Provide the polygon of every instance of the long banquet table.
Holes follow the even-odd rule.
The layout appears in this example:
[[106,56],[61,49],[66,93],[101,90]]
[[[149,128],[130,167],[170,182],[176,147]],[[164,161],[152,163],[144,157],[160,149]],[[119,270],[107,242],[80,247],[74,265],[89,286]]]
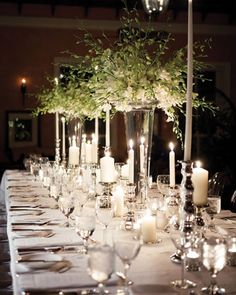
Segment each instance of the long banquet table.
[[[90,277],[87,272],[87,256],[75,252],[71,246],[76,246],[81,245],[82,241],[76,233],[74,229],[70,227],[66,227],[66,219],[57,207],[54,199],[49,197],[48,190],[42,187],[40,183],[33,181],[31,176],[24,171],[14,170],[9,170],[4,173],[1,183],[1,188],[5,193],[5,200],[7,215],[7,229],[10,248],[11,264],[11,271],[13,283],[13,295],[24,294],[23,291],[30,290],[30,294],[48,294],[45,290],[53,289],[58,290],[64,290],[65,295],[72,290],[81,290],[93,288],[96,284]],[[190,294],[190,290],[177,290],[170,286],[170,281],[180,278],[181,266],[170,261],[170,256],[175,250],[168,233],[162,232],[157,232],[162,241],[157,244],[143,245],[139,254],[132,264],[129,273],[129,277],[135,283],[131,286],[133,294],[164,294],[168,295],[177,294]],[[67,271],[61,272],[48,269],[34,271],[28,267],[27,262],[18,264],[17,259],[19,255],[23,250],[27,251],[34,247],[42,248],[41,251],[46,255],[45,247],[52,247],[64,246],[56,253],[68,262],[70,266]],[[219,274],[217,279],[220,286],[224,287],[228,294],[236,294],[236,267],[226,266]],[[226,236],[232,233],[236,233],[236,221],[219,218],[225,216],[232,216],[231,211],[222,211],[216,221],[217,227],[220,233]],[[203,267],[202,270],[197,272],[186,272],[186,277],[191,280],[197,283],[197,286],[192,294],[200,294],[200,289],[209,284],[210,275]],[[50,237],[22,237],[22,234],[26,228],[31,229],[41,229],[39,230],[51,229],[54,234]],[[118,294],[118,290],[122,289],[121,282],[114,274],[107,284],[107,287],[111,294]],[[93,239],[98,242],[102,239],[102,227],[97,223],[96,229],[93,235]],[[21,206],[30,206],[34,207],[31,211],[27,209],[23,210],[13,210]],[[115,219],[109,227],[109,234],[113,230],[119,219]],[[122,265],[117,257],[116,270],[122,270]],[[41,215],[36,215],[37,210],[42,210]],[[78,294],[86,294],[80,291]]]

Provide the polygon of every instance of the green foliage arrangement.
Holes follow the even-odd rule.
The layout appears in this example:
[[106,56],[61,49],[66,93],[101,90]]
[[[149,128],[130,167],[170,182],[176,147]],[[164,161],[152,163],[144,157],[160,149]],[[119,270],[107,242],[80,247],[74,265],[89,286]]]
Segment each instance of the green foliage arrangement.
[[[104,105],[110,104],[114,111],[128,111],[134,108],[150,107],[162,109],[167,116],[167,120],[173,122],[174,130],[179,138],[181,135],[178,117],[180,112],[184,113],[184,107],[186,100],[186,88],[187,66],[186,58],[187,48],[182,48],[169,55],[169,43],[173,41],[170,34],[157,33],[148,22],[144,28],[140,20],[137,9],[130,11],[125,7],[125,14],[120,18],[121,26],[119,38],[115,43],[111,44],[105,35],[100,39],[94,38],[90,32],[85,32],[82,40],[77,41],[79,46],[83,41],[88,50],[87,56],[72,55],[79,63],[71,68],[67,86],[55,85],[50,89],[46,89],[38,96],[40,103],[37,112],[50,112],[59,111],[69,116],[90,117],[101,116]],[[199,73],[206,65],[197,59],[203,57],[203,53],[206,44],[202,45],[197,43],[194,46],[194,79],[204,79]],[[203,99],[199,98],[197,93],[193,93],[193,107],[213,110],[212,106]]]

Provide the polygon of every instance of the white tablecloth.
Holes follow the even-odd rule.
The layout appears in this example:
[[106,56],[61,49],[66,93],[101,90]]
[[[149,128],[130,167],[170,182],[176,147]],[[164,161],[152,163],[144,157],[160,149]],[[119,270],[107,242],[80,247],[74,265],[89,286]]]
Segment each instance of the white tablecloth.
[[[25,196],[29,195],[38,199],[38,202],[32,202],[32,204],[40,204],[42,208],[47,205],[53,207],[56,203],[54,199],[48,197],[48,193],[46,189],[41,187],[37,182],[33,182],[31,177],[22,171],[6,171],[3,176],[1,184],[1,189],[5,192],[6,204],[8,216],[8,233],[11,255],[11,270],[13,278],[13,286],[15,295],[21,294],[23,290],[54,288],[81,288],[95,286],[95,283],[89,276],[86,269],[87,265],[87,256],[76,253],[60,253],[61,256],[72,263],[71,269],[63,273],[58,273],[45,270],[42,272],[28,272],[22,273],[22,267],[16,262],[19,248],[36,246],[69,245],[77,245],[81,244],[81,240],[73,229],[64,226],[66,220],[62,213],[58,209],[46,208],[41,209],[46,212],[39,216],[26,216],[28,215],[17,216],[10,210],[10,206],[19,205],[19,197],[11,197],[11,195]],[[189,291],[181,291],[174,289],[170,286],[170,282],[180,277],[180,265],[170,262],[170,256],[175,250],[173,245],[170,240],[169,234],[160,232],[158,236],[162,239],[161,243],[153,245],[143,245],[138,256],[132,263],[129,273],[129,278],[135,282],[132,288],[134,294],[164,294],[168,295],[177,294],[189,294]],[[56,233],[51,238],[39,237],[16,238],[16,233],[13,229],[13,223],[21,221],[23,222],[33,218],[38,221],[49,220],[53,223],[42,226],[51,229]],[[219,274],[217,279],[220,286],[225,287],[228,294],[236,294],[236,267],[227,266]],[[203,267],[202,271],[196,272],[186,272],[186,277],[198,284],[194,291],[199,294],[201,288],[209,284],[210,275]],[[236,224],[232,221],[226,221],[222,219],[217,219],[217,225],[224,235],[232,232],[236,232]],[[118,288],[117,283],[117,279],[114,275],[108,283],[110,291],[115,292]],[[102,239],[102,233],[101,226],[97,225],[93,238],[98,241]],[[122,266],[117,257],[117,270],[122,270]],[[111,225],[109,231],[113,229],[118,220],[114,220],[114,224]],[[221,214],[228,215],[233,213],[224,210]]]

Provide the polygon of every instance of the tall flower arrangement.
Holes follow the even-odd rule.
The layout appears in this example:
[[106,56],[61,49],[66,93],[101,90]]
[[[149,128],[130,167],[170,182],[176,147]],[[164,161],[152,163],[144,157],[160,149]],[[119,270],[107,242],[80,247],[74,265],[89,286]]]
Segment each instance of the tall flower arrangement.
[[[186,79],[187,73],[186,52],[186,48],[181,48],[175,52],[170,52],[169,45],[173,40],[170,34],[156,33],[149,23],[143,26],[136,8],[131,11],[125,8],[125,14],[121,18],[121,28],[118,40],[115,43],[107,45],[108,38],[103,34],[103,39],[95,39],[92,34],[86,32],[83,37],[84,38],[77,43],[84,42],[88,50],[87,54],[83,57],[73,53],[73,57],[78,60],[78,64],[72,67],[66,86],[62,86],[58,89],[54,86],[52,89],[43,91],[39,96],[40,104],[38,112],[45,112],[58,110],[70,116],[86,116],[92,118],[102,114],[103,106],[108,103],[112,106],[114,111],[126,111],[132,108],[137,108],[149,106],[162,109],[167,116],[167,120],[173,122],[174,130],[180,137],[178,125],[178,113],[183,111],[183,108],[186,101]],[[198,108],[208,108],[212,110],[212,106],[203,99],[199,98],[197,93],[193,93],[193,107]],[[194,59],[195,79],[204,79],[197,73],[204,67],[203,63]],[[200,57],[205,46],[195,43],[195,53],[200,49]]]

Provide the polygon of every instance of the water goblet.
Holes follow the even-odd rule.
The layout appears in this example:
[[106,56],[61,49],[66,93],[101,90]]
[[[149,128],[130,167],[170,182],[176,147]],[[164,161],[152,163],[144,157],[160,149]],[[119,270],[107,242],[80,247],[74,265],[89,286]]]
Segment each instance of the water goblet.
[[[115,267],[115,259],[114,250],[108,245],[98,245],[100,246],[90,247],[88,249],[88,272],[93,279],[98,283],[98,294],[101,294],[100,295],[109,293],[108,291],[104,289],[104,285],[111,276],[114,271]],[[96,290],[95,293],[96,295]]]
[[210,216],[210,223],[208,225],[209,228],[213,230],[215,229],[214,218],[215,215],[220,213],[221,209],[221,196],[217,195],[209,195],[208,198],[208,205],[206,209],[206,211]]
[[67,219],[68,220],[70,215],[71,215],[74,210],[74,203],[70,196],[68,195],[63,195],[65,196],[61,196],[58,201],[58,205],[60,209]]
[[171,282],[171,285],[179,289],[186,289],[195,287],[196,285],[195,283],[185,278],[186,258],[186,250],[191,247],[191,237],[187,235],[184,233],[180,233],[178,237],[172,237],[171,239],[179,254],[181,258],[181,279],[175,280]]
[[75,217],[75,225],[74,223],[76,233],[82,238],[83,242],[83,248],[81,252],[82,254],[86,254],[88,250],[88,242],[90,235],[91,237],[95,229],[96,220],[95,222],[95,216],[89,215],[79,215]]
[[167,175],[161,174],[157,176],[157,185],[158,189],[163,196],[163,197],[168,194],[169,190],[170,180],[169,175]]
[[103,243],[105,244],[107,243],[107,239],[106,238],[108,225],[109,225],[112,219],[114,214],[114,210],[112,200],[111,195],[106,195],[102,194],[104,195],[97,196],[96,200],[95,209],[96,215],[99,222],[104,226],[103,237]]
[[140,250],[142,243],[141,237],[139,233],[136,233],[135,238],[130,231],[125,231],[118,228],[113,234],[113,238],[114,248],[117,255],[121,260],[124,266],[124,273],[122,276],[123,280],[124,278],[125,288],[125,294],[127,295],[131,294],[130,285],[131,281],[128,278],[127,274],[132,262],[137,256]]
[[217,283],[216,279],[218,272],[219,272],[223,269],[226,264],[227,256],[227,251],[226,242],[224,239],[212,237],[204,240],[202,244],[201,250],[202,254],[202,262],[205,267],[211,274],[211,281],[209,286],[205,287],[201,290],[203,294],[216,295],[224,294],[225,293],[225,289],[218,286]]

